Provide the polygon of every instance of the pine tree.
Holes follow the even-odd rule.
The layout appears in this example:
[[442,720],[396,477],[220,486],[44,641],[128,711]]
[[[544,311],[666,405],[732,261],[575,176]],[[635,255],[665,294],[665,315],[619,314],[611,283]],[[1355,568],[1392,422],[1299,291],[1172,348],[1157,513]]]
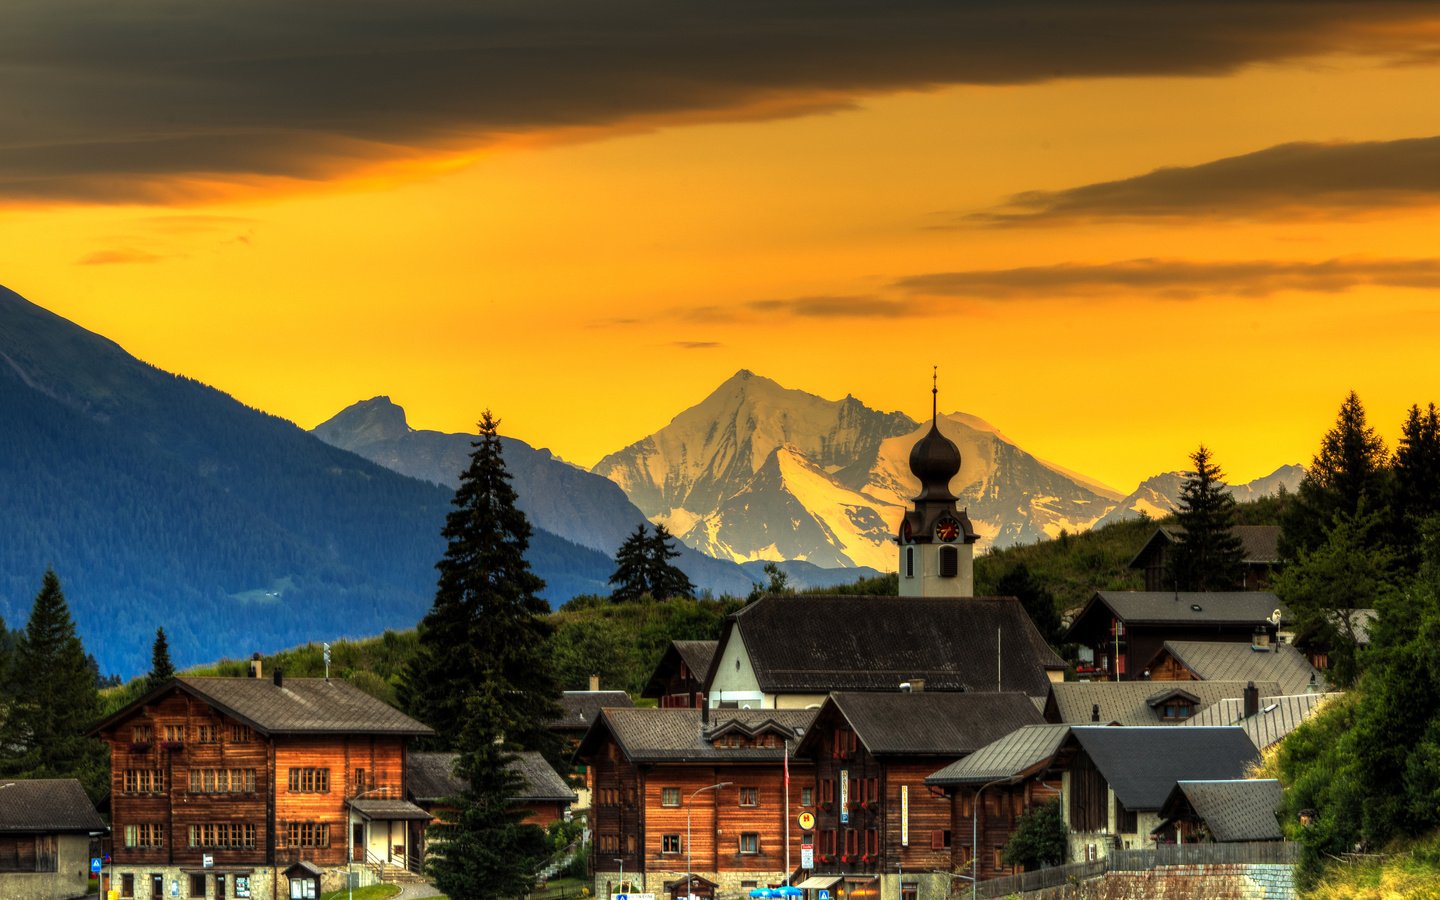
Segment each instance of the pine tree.
[[1403,425],[1393,464],[1393,499],[1391,503],[1392,527],[1397,548],[1404,549],[1407,561],[1418,564],[1414,549],[1420,545],[1419,525],[1425,519],[1440,512],[1440,415],[1432,402],[1423,414],[1418,405],[1412,406]]
[[635,601],[649,590],[648,556],[650,540],[643,522],[622,544],[616,555],[617,568],[610,578],[608,583],[616,586],[610,595],[613,602]]
[[994,591],[997,596],[1012,596],[1018,598],[1037,629],[1047,642],[1058,646],[1063,633],[1063,629],[1053,593],[1038,579],[1034,577],[1028,567],[1023,562],[1017,564],[1003,575],[996,583]]
[[[1367,422],[1364,408],[1353,390],[1342,404],[1334,427],[1323,436],[1321,445],[1282,520],[1281,553],[1288,560],[1296,559],[1301,551],[1315,549],[1326,541],[1328,528],[1337,515],[1355,517],[1376,509],[1384,501],[1389,473],[1387,452],[1383,441]],[[1378,530],[1372,536],[1379,541],[1384,537]]]
[[1233,530],[1236,503],[1223,482],[1223,472],[1212,460],[1209,450],[1202,444],[1190,458],[1195,467],[1182,487],[1176,520],[1183,533],[1169,553],[1170,579],[1176,590],[1195,591],[1229,590],[1238,587],[1243,579],[1243,546]]
[[175,676],[175,670],[170,658],[167,638],[163,627],[158,627],[152,647],[152,667],[148,677],[148,685],[153,688]]
[[517,497],[504,464],[496,421],[487,409],[483,415],[467,469],[462,475],[441,535],[448,541],[445,554],[437,565],[440,574],[433,606],[419,624],[419,646],[402,679],[401,699],[407,711],[435,729],[440,747],[455,748],[467,724],[469,696],[491,683],[508,685],[495,706],[508,745],[558,754],[558,742],[546,725],[559,716],[557,687],[547,663],[551,627],[547,620],[548,604],[537,595],[545,585],[524,559],[532,529],[516,502]]
[[85,733],[99,715],[100,705],[95,677],[73,623],[59,581],[53,570],[47,570],[17,651],[13,673],[11,702],[0,736],[0,773],[7,777],[42,778],[77,777],[92,797],[99,797],[107,785],[104,744]]
[[673,546],[674,539],[663,524],[655,525],[655,533],[648,543],[649,583],[651,595],[660,600],[676,597],[694,597],[695,587],[686,574],[677,567],[671,564],[670,560],[680,555],[680,551]]

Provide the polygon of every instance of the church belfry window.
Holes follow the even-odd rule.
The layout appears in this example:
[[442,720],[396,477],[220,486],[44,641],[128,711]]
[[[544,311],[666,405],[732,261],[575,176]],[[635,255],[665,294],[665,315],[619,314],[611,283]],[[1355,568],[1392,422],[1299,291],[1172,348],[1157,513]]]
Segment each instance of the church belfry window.
[[905,553],[905,578],[914,578],[914,547],[907,547]]
[[946,578],[955,578],[958,574],[958,550],[952,546],[944,546],[939,549],[939,576]]

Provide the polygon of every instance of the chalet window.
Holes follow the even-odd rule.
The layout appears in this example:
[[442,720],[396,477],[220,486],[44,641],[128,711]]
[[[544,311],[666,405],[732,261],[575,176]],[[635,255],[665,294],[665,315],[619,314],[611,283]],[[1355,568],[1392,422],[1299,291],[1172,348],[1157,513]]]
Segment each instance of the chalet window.
[[958,551],[955,547],[948,546],[940,548],[939,554],[939,576],[945,578],[953,578],[958,576]]
[[835,829],[831,829],[821,832],[821,850],[822,854],[834,856],[836,850],[836,839],[837,835]]
[[626,836],[626,853],[632,855],[635,853],[636,845],[636,836],[632,834]]
[[998,792],[992,792],[984,796],[985,814],[987,818],[994,817],[1000,817],[1002,813],[1002,798]]
[[758,806],[758,788],[752,787],[741,787],[739,790],[739,806],[746,807],[753,807]]
[[907,547],[905,554],[905,578],[914,578],[914,547]]
[[135,888],[134,875],[126,873],[121,875],[120,886],[120,896],[124,898],[133,898],[135,895]]
[[961,818],[970,819],[973,815],[973,807],[974,795],[967,793],[960,793],[958,797],[958,813]]
[[873,858],[878,855],[878,833],[876,829],[867,829],[865,833],[865,839],[866,847],[865,852]]
[[197,743],[220,743],[220,726],[211,724],[211,725],[202,724],[197,727]]
[[666,834],[662,836],[662,853],[669,854],[677,854],[681,852],[681,840],[680,836],[677,832],[676,834]]
[[256,826],[252,823],[221,823],[215,824],[189,825],[189,846],[193,848],[244,848],[253,849],[256,845]]
[[811,787],[803,787],[801,790],[801,805],[804,807],[810,807],[814,806],[814,789]]
[[951,830],[936,829],[931,832],[931,848],[936,850],[951,849]]
[[1177,698],[1165,702],[1162,706],[1162,717],[1167,720],[1181,720],[1189,718],[1194,714],[1195,706],[1192,702],[1182,698]]
[[128,848],[159,848],[163,846],[163,832],[161,823],[141,823],[124,825],[124,846]]
[[185,725],[165,725],[165,741],[168,743],[185,743]]
[[855,732],[844,728],[836,728],[834,734],[832,756],[836,758],[847,758],[849,754],[854,753],[858,746],[857,736]]
[[206,875],[202,874],[191,874],[189,877],[189,896],[192,898],[204,898],[206,895]]
[[302,823],[290,822],[287,826],[287,845],[291,848],[328,848],[330,844],[330,827],[328,823],[314,823],[306,822]]
[[745,833],[741,833],[739,840],[739,852],[742,854],[759,854],[759,837],[758,833],[750,832]]
[[250,726],[238,724],[232,724],[230,727],[230,741],[236,743],[247,743],[253,740],[253,731]]
[[661,790],[661,805],[664,807],[678,807],[681,805],[680,788],[668,787]]
[[147,723],[142,725],[134,725],[132,728],[132,743],[137,744],[149,744],[153,743],[153,727]]
[[191,768],[189,772],[189,788],[191,793],[251,793],[255,791],[256,770],[252,768],[244,769],[229,769]]
[[831,778],[820,782],[821,794],[821,803],[833,804],[835,799],[835,781]]
[[846,855],[854,856],[858,854],[858,848],[859,832],[852,829],[847,829],[844,838],[844,851]]
[[365,768],[361,767],[354,770],[354,779],[355,791],[358,792],[368,789],[372,789],[376,786],[373,778],[367,783],[367,773]]
[[901,888],[901,896],[900,900],[918,900],[918,883],[902,883]]
[[879,793],[878,778],[873,777],[865,779],[863,800],[870,803],[874,803],[879,801],[880,797]]
[[307,793],[329,793],[329,768],[289,768],[289,788],[290,792]]
[[128,793],[162,793],[164,789],[163,770],[153,769],[125,769],[123,776],[123,792]]
[[1023,794],[1018,791],[1010,793],[1011,801],[1011,811],[1013,816],[1017,818],[1023,814],[1025,809],[1025,802]]
[[994,868],[998,870],[1004,868],[1003,857],[1003,849],[998,847],[992,849],[992,863]]

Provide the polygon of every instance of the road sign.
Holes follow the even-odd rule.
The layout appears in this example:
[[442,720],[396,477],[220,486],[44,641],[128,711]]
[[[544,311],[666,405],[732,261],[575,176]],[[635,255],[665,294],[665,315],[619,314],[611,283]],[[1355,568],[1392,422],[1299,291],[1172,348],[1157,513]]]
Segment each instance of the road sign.
[[814,868],[814,852],[813,847],[806,846],[801,848],[800,867],[803,869],[809,870]]
[[90,871],[94,874],[99,874],[102,870],[102,860],[97,857],[95,858],[91,858],[90,863]]
[[655,900],[656,895],[652,893],[620,893],[615,895],[615,900]]
[[827,889],[819,889],[817,900],[831,900],[830,891]]
[[798,819],[801,829],[808,831],[814,829],[815,819],[813,814],[809,812],[803,812]]

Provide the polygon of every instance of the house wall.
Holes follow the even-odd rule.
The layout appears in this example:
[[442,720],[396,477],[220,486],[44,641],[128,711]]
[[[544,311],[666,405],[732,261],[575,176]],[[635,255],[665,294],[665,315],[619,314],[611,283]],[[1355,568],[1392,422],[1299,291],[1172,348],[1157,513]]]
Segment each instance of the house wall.
[[773,707],[773,701],[766,704],[766,695],[761,691],[739,629],[735,628],[724,646],[719,662],[715,667],[715,676],[711,684],[707,702],[711,708],[718,708],[723,702],[738,702],[742,707],[759,708]]
[[1060,783],[1030,779],[1014,785],[992,785],[983,791],[977,808],[974,789],[955,788],[950,799],[954,837],[951,865],[967,871],[972,853],[979,852],[979,877],[983,880],[1014,874],[1018,868],[1003,865],[996,857],[1013,836],[1018,818],[1027,811],[1051,801],[1062,794]]
[[1150,677],[1152,681],[1193,681],[1198,680],[1190,670],[1167,652],[1150,671]]
[[12,872],[0,873],[0,896],[10,900],[60,900],[85,894],[89,879],[90,839],[88,835],[58,835],[55,840],[56,860],[56,872]]
[[[275,740],[275,795],[276,863],[283,867],[303,859],[323,867],[345,865],[350,826],[346,799],[365,793],[369,799],[403,799],[404,747],[400,738],[358,735],[348,736],[282,737]],[[402,847],[397,858],[404,859],[406,841],[403,823],[392,831],[386,822],[369,822],[366,829],[366,850],[377,857],[388,860],[395,845]],[[288,843],[288,826],[292,823],[317,824],[329,824],[329,847],[291,847]],[[328,769],[329,790],[324,792],[291,791],[290,769]],[[363,769],[364,782],[357,780],[357,769]]]

